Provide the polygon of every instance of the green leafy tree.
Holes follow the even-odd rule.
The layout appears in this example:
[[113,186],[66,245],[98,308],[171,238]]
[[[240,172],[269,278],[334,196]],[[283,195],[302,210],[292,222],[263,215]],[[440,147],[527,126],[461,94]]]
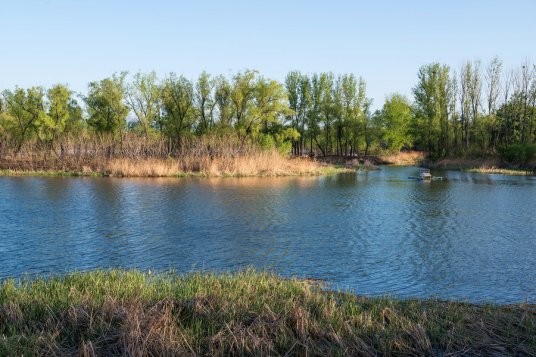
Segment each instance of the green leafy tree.
[[81,136],[84,131],[86,127],[82,108],[78,102],[75,98],[71,97],[68,104],[69,117],[66,123],[64,132],[77,136]]
[[163,109],[163,130],[165,135],[170,139],[172,147],[177,150],[180,149],[181,138],[184,134],[191,126],[194,120],[195,115],[194,98],[194,93],[193,84],[183,76],[178,77],[172,72],[164,82],[161,89]]
[[274,136],[281,130],[279,124],[281,118],[291,113],[288,105],[286,93],[283,86],[279,83],[273,80],[268,80],[261,77],[257,81],[255,88],[251,109],[247,116],[246,123],[246,132],[251,133],[254,138],[261,130],[265,134],[270,134]]
[[58,84],[47,90],[48,108],[45,116],[44,113],[40,115],[36,123],[39,138],[51,145],[56,141],[65,130],[70,117],[71,112],[70,108],[71,102],[71,91],[64,85]]
[[157,77],[155,72],[151,72],[147,74],[139,72],[134,75],[133,80],[126,88],[126,102],[138,120],[139,126],[146,138],[152,130],[152,128],[158,125],[157,120],[159,115],[161,103],[160,102],[161,95]]
[[399,94],[392,94],[387,98],[383,107],[377,118],[379,121],[378,126],[382,132],[382,139],[390,149],[398,151],[405,146],[410,147],[413,141],[411,133],[412,111],[411,106],[407,98]]
[[232,90],[231,84],[229,82],[224,76],[220,76],[216,79],[215,90],[215,101],[216,105],[215,108],[217,112],[218,121],[218,125],[221,130],[225,131],[231,129],[232,123],[233,111]]
[[114,136],[121,135],[126,125],[126,120],[129,110],[128,106],[124,103],[125,87],[124,85],[125,73],[118,75],[113,74],[112,78],[107,78],[97,82],[90,82],[88,94],[84,99],[87,107],[88,117],[88,124],[98,133],[106,133]]
[[414,111],[415,113],[413,129],[416,142],[420,147],[438,156],[444,155],[448,149],[447,145],[448,139],[448,125],[450,104],[454,99],[454,92],[451,87],[453,82],[449,78],[449,67],[438,63],[434,63],[420,67],[418,74],[418,84],[413,88],[414,100]]
[[214,88],[216,83],[207,72],[202,72],[197,81],[195,89],[195,101],[196,107],[199,117],[198,134],[204,134],[210,132],[214,125],[214,110],[217,103],[214,97]]
[[26,90],[17,87],[13,92],[5,90],[3,94],[6,106],[6,111],[3,116],[4,130],[8,132],[10,137],[13,141],[16,152],[19,152],[25,142],[35,135],[39,119],[46,115],[44,105],[44,90],[40,87],[33,87]]
[[243,73],[239,73],[234,76],[230,98],[233,106],[233,111],[235,118],[235,130],[243,142],[247,136],[251,135],[251,131],[253,123],[251,119],[248,118],[249,113],[252,109],[252,103],[256,88],[255,83],[257,76],[257,72],[249,70]]
[[356,154],[360,135],[363,130],[364,119],[366,99],[366,86],[365,81],[361,78],[357,79],[353,74],[349,75],[343,75],[341,84],[343,129],[342,137],[344,138],[344,153],[341,147],[341,153],[348,154],[348,149],[351,155]]
[[308,115],[308,128],[310,139],[310,147],[311,153],[313,150],[313,141],[321,152],[324,157],[326,154],[326,148],[321,143],[319,139],[321,132],[320,124],[322,116],[323,91],[322,86],[322,82],[319,74],[313,74],[311,81],[311,106]]
[[331,139],[332,129],[332,125],[334,117],[334,103],[333,99],[334,89],[333,91],[334,83],[334,77],[332,73],[321,73],[319,76],[320,99],[319,97],[322,122],[325,135],[325,140],[324,144],[325,150],[322,150],[326,153],[332,153],[332,143]]
[[299,134],[292,136],[292,150],[295,155],[300,155],[303,151],[305,147],[305,140],[307,121],[307,117],[311,110],[312,101],[311,94],[311,87],[309,78],[298,71],[292,71],[287,76],[285,80],[285,86],[288,98],[289,110],[290,108],[289,115],[287,115],[287,120],[290,121],[291,127],[293,129]]

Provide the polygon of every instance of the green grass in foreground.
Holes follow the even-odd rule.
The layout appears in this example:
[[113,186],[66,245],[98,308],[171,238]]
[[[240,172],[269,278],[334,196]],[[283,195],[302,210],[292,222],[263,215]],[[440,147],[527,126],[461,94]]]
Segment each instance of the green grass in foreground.
[[359,297],[349,294],[322,291],[318,286],[306,281],[284,279],[268,274],[249,270],[233,274],[196,273],[182,276],[169,273],[153,275],[141,272],[113,270],[71,274],[59,277],[23,281],[7,280],[0,284],[0,355],[78,355],[82,356],[105,355],[153,356],[168,355],[441,355],[449,354],[488,355],[536,355],[536,307],[532,305],[498,306],[427,300],[403,300]]

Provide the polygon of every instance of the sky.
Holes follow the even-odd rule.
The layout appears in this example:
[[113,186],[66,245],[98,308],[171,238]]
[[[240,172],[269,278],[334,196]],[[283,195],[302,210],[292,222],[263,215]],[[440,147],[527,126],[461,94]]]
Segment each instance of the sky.
[[367,96],[374,99],[374,108],[382,105],[386,95],[396,92],[411,96],[411,88],[415,85],[418,68],[426,63],[441,62],[457,70],[465,60],[481,59],[484,64],[494,56],[500,56],[506,68],[518,66],[525,60],[536,62],[536,0],[439,1],[434,0],[364,1],[264,0],[228,1],[46,0],[5,1],[0,7],[0,90],[37,85],[48,87],[57,83],[68,84],[72,90],[85,94],[88,82],[108,77],[115,72],[156,71],[161,78],[171,71],[193,80],[204,70],[212,74],[230,75],[244,69],[255,69],[267,77],[282,81],[290,70],[299,70],[305,73],[328,71],[336,73],[353,73],[364,78],[367,83]]

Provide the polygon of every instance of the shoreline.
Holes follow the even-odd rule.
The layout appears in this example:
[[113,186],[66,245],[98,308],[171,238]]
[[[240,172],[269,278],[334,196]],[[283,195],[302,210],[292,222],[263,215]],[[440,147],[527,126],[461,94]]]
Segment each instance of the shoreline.
[[[396,154],[383,154],[352,157],[340,156],[317,157],[313,159],[305,158],[286,158],[270,153],[263,154],[259,157],[255,156],[227,159],[222,168],[217,166],[224,160],[218,159],[202,158],[196,162],[188,161],[189,170],[180,169],[185,164],[179,159],[112,159],[108,162],[94,167],[84,166],[73,169],[54,169],[55,164],[40,165],[48,168],[33,169],[34,165],[23,160],[12,160],[7,163],[0,160],[0,176],[87,177],[155,177],[186,178],[199,177],[203,178],[228,177],[271,177],[326,176],[350,172],[375,170],[384,165],[395,166],[421,166],[433,169],[454,170],[465,172],[488,174],[496,174],[516,176],[536,176],[536,163],[531,163],[525,166],[506,163],[496,158],[468,159],[460,158],[447,158],[434,161],[428,161],[424,152],[409,151]],[[199,170],[191,170],[191,167],[199,167]]]
[[0,161],[0,176],[39,176],[62,177],[138,177],[155,178],[224,177],[272,177],[295,176],[325,176],[354,171],[359,168],[327,163],[311,159],[295,158],[286,158],[274,153],[268,152],[257,155],[231,158],[202,158],[197,160],[185,159],[158,159],[154,158],[140,159],[119,158],[110,160],[104,163],[92,165],[61,165],[57,163],[35,163],[22,160]]
[[182,172],[172,175],[115,175],[104,172],[86,172],[72,171],[50,170],[24,171],[13,170],[9,169],[5,170],[0,169],[0,177],[81,177],[104,178],[192,178],[247,178],[256,177],[260,178],[289,177],[302,177],[329,176],[344,173],[356,172],[354,170],[342,167],[328,167],[312,172],[301,172],[285,174],[267,174],[263,173],[243,174],[225,174],[214,174],[198,172]]
[[305,355],[356,355],[442,355],[453,354],[488,355],[492,354],[525,355],[536,354],[536,305],[528,304],[508,305],[478,304],[430,299],[399,299],[388,297],[368,297],[322,289],[316,281],[296,278],[287,279],[268,273],[257,272],[251,269],[234,273],[194,273],[184,274],[143,272],[132,270],[100,270],[25,280],[6,279],[0,282],[0,355],[38,355],[44,353],[92,355],[152,354],[193,355]]
[[518,165],[505,162],[495,158],[471,159],[451,159],[447,158],[445,159],[441,159],[434,162],[425,162],[426,167],[434,169],[455,170],[474,173],[489,174],[497,174],[515,176],[531,176],[536,175],[536,163],[531,163],[527,165]]

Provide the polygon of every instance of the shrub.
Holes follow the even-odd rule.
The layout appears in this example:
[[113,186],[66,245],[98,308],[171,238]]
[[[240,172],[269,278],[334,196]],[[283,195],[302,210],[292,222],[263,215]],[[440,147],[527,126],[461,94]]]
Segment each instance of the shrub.
[[536,154],[536,144],[515,144],[507,146],[502,146],[497,149],[502,159],[506,161],[514,163],[525,164],[529,162],[535,158]]

